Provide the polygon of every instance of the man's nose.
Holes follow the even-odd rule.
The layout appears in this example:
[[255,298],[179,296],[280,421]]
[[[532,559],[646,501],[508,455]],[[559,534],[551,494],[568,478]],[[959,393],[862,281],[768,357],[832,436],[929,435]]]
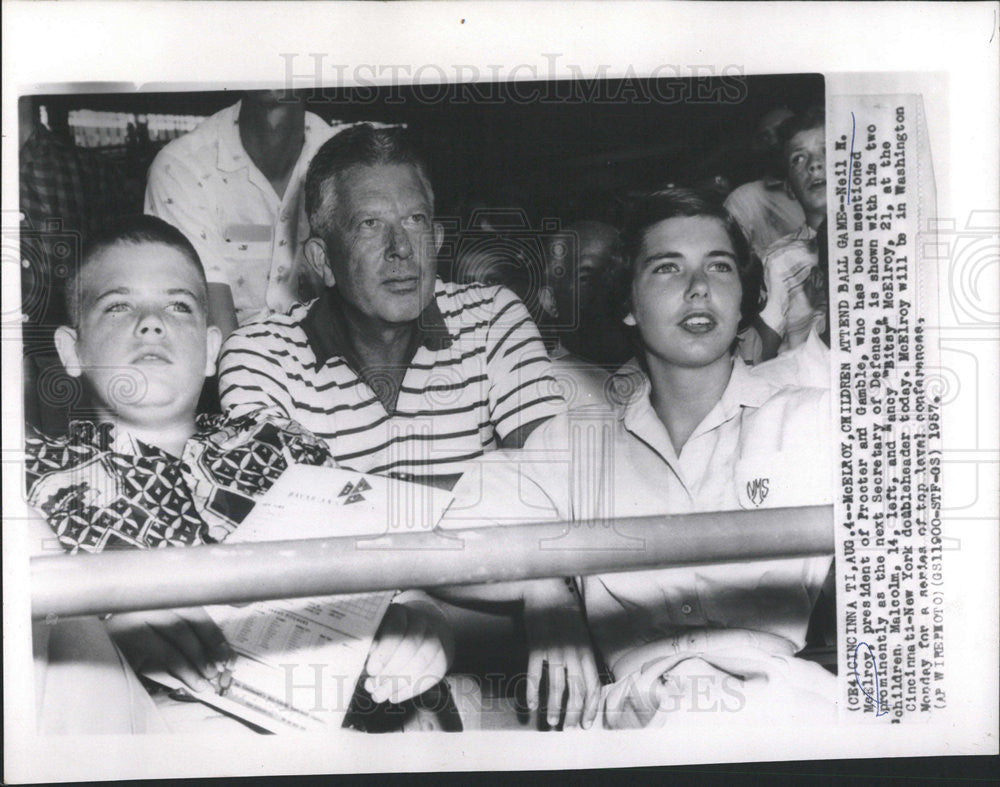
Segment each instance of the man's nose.
[[814,175],[819,174],[825,174],[825,155],[818,154],[810,157],[809,166],[809,172]]
[[404,259],[409,258],[413,253],[413,247],[408,234],[402,226],[397,225],[393,226],[389,227],[388,249],[387,250],[390,257]]

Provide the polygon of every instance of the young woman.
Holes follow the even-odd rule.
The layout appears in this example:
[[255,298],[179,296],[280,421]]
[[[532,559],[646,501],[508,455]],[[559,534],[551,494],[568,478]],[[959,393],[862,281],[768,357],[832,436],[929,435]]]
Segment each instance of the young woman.
[[[625,234],[630,263],[623,288],[624,322],[634,329],[638,354],[615,378],[619,403],[606,412],[570,412],[539,427],[524,449],[537,452],[528,463],[523,454],[502,466],[493,461],[475,485],[480,519],[487,518],[490,498],[508,523],[518,503],[526,519],[587,520],[660,514],[815,505],[831,501],[830,408],[827,390],[776,386],[751,374],[735,354],[737,332],[755,318],[760,307],[761,271],[735,221],[710,199],[691,191],[674,189],[646,197],[633,209]],[[804,645],[809,616],[831,562],[825,557],[658,569],[583,577],[577,580],[590,633],[615,683],[605,696],[604,722],[612,727],[647,723],[682,705],[686,690],[666,679],[694,668],[700,676],[713,675],[717,692],[732,679],[779,671],[787,680],[770,683],[797,689],[800,677],[827,690],[831,677],[820,668],[792,658]],[[588,669],[571,674],[567,665],[565,680],[590,698],[597,689]],[[528,617],[543,614],[550,600],[524,596]],[[563,668],[567,643],[556,644],[548,664]],[[802,697],[794,693],[787,701],[793,713]],[[459,493],[455,514],[465,502]],[[754,707],[774,710],[766,701]],[[628,548],[623,535],[616,547]]]

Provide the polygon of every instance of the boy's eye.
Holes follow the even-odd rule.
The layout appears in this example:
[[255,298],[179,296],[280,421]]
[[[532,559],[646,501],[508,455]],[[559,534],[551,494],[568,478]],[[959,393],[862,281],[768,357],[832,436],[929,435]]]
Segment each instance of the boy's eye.
[[177,312],[190,314],[193,311],[190,305],[183,301],[175,301],[170,304],[170,309]]
[[114,302],[107,305],[104,310],[105,313],[118,313],[123,312],[128,310],[129,304],[122,302]]

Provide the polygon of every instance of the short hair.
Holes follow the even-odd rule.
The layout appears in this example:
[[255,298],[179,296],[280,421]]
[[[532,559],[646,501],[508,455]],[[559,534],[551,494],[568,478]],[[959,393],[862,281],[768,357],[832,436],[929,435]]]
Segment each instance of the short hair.
[[312,233],[325,240],[334,230],[335,188],[334,179],[351,167],[361,165],[369,166],[402,164],[414,167],[433,205],[433,193],[426,164],[406,130],[400,127],[376,128],[367,122],[351,127],[335,135],[316,152],[309,165],[304,186],[306,211]]
[[[546,266],[552,263],[553,244],[557,243],[568,234],[575,234],[581,240],[588,235],[598,238],[607,244],[609,266],[618,267],[623,263],[624,257],[620,230],[606,222],[593,219],[581,219],[572,222],[560,230],[552,234],[546,246]],[[582,255],[582,241],[577,249],[578,255]]]
[[710,192],[684,188],[669,188],[640,197],[627,210],[623,232],[623,241],[627,264],[615,290],[615,304],[623,317],[631,311],[631,286],[635,273],[638,253],[646,234],[653,226],[671,218],[704,216],[718,219],[722,224],[734,249],[737,270],[742,290],[739,330],[745,330],[757,317],[763,305],[763,266],[754,253],[741,227],[723,206],[716,195]]
[[203,266],[197,251],[185,235],[177,228],[157,216],[136,214],[118,218],[101,227],[87,242],[79,265],[67,283],[65,293],[65,304],[72,327],[78,327],[80,318],[80,288],[84,271],[102,252],[119,245],[159,244],[175,249],[191,262],[207,292],[207,282]]
[[777,133],[783,150],[796,134],[817,128],[825,129],[825,110],[823,106],[817,105],[808,108],[804,111],[796,114],[782,122],[778,128]]

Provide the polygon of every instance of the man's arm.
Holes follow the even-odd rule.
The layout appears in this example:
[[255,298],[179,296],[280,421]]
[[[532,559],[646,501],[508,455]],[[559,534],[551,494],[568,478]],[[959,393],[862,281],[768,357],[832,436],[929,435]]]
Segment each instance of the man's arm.
[[543,417],[526,424],[520,426],[508,434],[501,442],[501,448],[506,449],[519,449],[523,447],[529,437],[535,429],[543,423],[548,420],[548,417]]
[[486,335],[487,374],[489,379],[489,402],[493,424],[503,447],[520,448],[536,427],[553,416],[565,411],[566,405],[558,384],[552,372],[552,366],[537,328],[524,305],[509,290],[499,288],[494,301],[494,311]]
[[220,399],[223,411],[234,417],[254,411],[265,411],[296,421],[296,413],[288,387],[289,383],[283,367],[279,360],[267,350],[266,337],[259,335],[267,332],[266,322],[245,327],[232,334],[223,344],[218,364]]

